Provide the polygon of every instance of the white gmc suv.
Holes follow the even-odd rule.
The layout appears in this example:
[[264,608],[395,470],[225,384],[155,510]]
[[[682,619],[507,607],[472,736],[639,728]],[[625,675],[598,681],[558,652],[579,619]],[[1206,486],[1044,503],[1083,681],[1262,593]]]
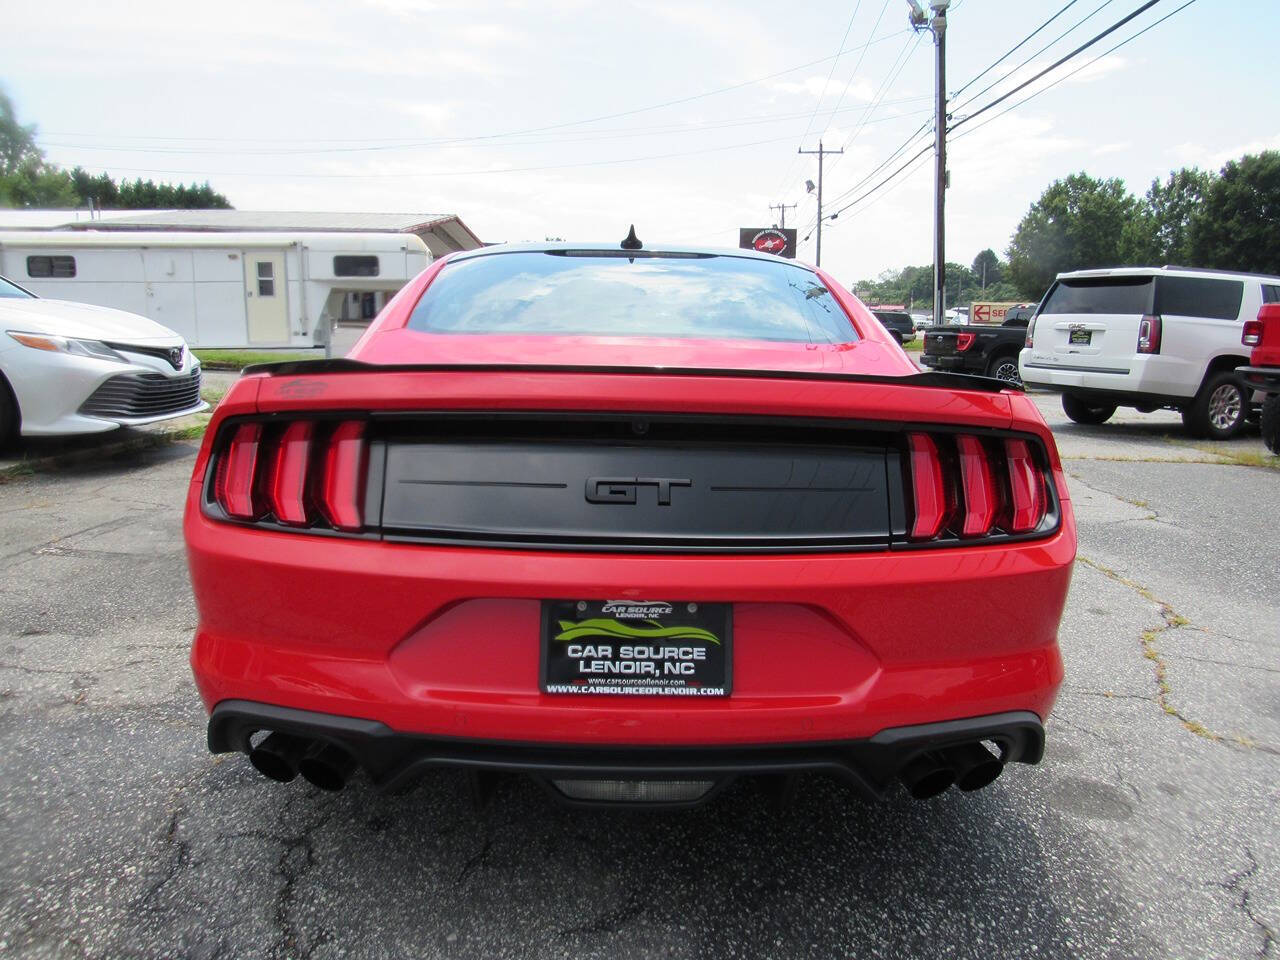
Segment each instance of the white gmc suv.
[[1225,440],[1240,431],[1253,409],[1253,394],[1234,370],[1250,362],[1240,340],[1244,321],[1255,318],[1262,303],[1280,302],[1280,278],[1215,271],[1167,267],[1086,270],[1058,275],[1028,327],[1026,343],[1018,363],[1025,385],[1060,391],[1065,414],[1077,423],[1100,424],[1109,418],[1118,406],[1134,407],[1143,413],[1169,407],[1181,411],[1185,428],[1194,435]]

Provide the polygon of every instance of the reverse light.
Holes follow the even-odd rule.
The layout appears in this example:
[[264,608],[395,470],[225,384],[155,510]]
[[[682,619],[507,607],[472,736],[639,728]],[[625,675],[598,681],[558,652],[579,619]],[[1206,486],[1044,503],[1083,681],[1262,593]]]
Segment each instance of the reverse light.
[[963,352],[968,350],[972,345],[976,338],[976,334],[969,332],[957,333],[957,339],[956,348],[958,352]]
[[994,524],[999,506],[999,492],[996,486],[991,464],[982,441],[975,436],[963,435],[956,438],[964,503],[964,517],[960,532],[963,537],[978,537],[987,535]]
[[273,459],[268,490],[269,506],[279,523],[294,526],[306,526],[309,521],[306,499],[308,465],[311,453],[314,424],[309,421],[298,421],[291,424],[283,433]]
[[356,532],[363,528],[363,496],[367,449],[364,437],[365,425],[357,420],[340,423],[332,434],[325,455],[319,506],[322,514],[335,529],[347,532]]
[[1245,346],[1250,347],[1255,347],[1259,345],[1262,339],[1263,329],[1264,325],[1262,319],[1246,320],[1242,329],[1241,343]]
[[1138,329],[1137,352],[1143,354],[1160,354],[1162,328],[1162,318],[1158,315],[1146,315],[1141,318]]
[[226,451],[218,463],[214,485],[214,498],[227,514],[235,518],[245,520],[256,520],[265,512],[257,493],[256,474],[263,429],[262,424],[248,423],[237,428]]

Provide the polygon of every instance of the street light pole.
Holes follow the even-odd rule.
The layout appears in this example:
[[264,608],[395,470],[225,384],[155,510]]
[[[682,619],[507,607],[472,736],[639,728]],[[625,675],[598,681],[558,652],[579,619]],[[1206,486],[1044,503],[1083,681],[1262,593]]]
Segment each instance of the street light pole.
[[816,237],[815,266],[821,266],[822,214],[823,166],[824,156],[832,154],[843,154],[844,149],[826,151],[820,140],[819,147],[816,151],[799,149],[798,154],[818,155],[819,159],[817,191],[817,220]]

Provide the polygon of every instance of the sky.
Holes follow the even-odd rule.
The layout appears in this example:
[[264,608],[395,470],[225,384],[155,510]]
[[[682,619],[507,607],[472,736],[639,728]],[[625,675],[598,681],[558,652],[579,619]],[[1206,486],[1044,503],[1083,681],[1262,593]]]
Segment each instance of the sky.
[[[823,226],[822,266],[847,283],[932,259],[933,163],[928,151],[882,189],[864,195],[928,144],[934,85],[933,37],[910,30],[906,0],[772,2],[691,0],[346,0],[342,2],[67,2],[53,16],[29,0],[0,0],[0,81],[51,161],[130,178],[210,183],[240,209],[456,213],[485,241],[621,239],[633,221],[642,241],[733,247],[739,227],[776,224],[771,204],[798,204],[786,221],[801,228],[800,259],[813,263],[816,202],[803,182],[817,179],[817,158],[797,149],[845,149],[825,165],[826,212],[860,201]],[[1115,52],[1106,50],[1182,6],[1185,0],[1163,0],[1072,61],[980,117],[959,122],[1142,5],[1142,0],[1078,0],[1010,57],[972,81],[1064,6],[1067,0],[953,0],[947,33],[947,84],[952,112],[947,200],[947,260],[966,263],[987,246],[1003,254],[1021,216],[1050,182],[1073,172],[1122,177],[1136,193],[1183,164],[1212,168],[1244,153],[1280,147],[1280,77],[1266,52],[1280,19],[1275,0],[1198,0]]]

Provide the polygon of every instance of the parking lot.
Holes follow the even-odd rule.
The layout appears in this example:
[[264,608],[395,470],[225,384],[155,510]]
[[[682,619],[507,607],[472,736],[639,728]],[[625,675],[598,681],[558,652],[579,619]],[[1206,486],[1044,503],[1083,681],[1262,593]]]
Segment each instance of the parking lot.
[[1052,396],[1038,400],[1059,439],[1079,524],[1080,552],[1061,637],[1067,672],[1040,767],[1015,766],[988,790],[915,803],[903,791],[867,804],[836,783],[812,779],[783,813],[752,783],[739,783],[708,808],[676,815],[562,811],[530,782],[504,782],[489,806],[473,809],[462,777],[441,772],[401,796],[377,795],[359,781],[338,795],[264,780],[240,757],[206,753],[203,713],[185,660],[195,618],[183,555],[180,515],[196,447],[189,440],[0,483],[0,722],[5,748],[0,757],[0,952],[34,956],[257,957],[416,956],[539,957],[1280,957],[1280,470],[1266,466],[1257,434],[1218,447],[1187,441],[1174,414],[1124,415],[1099,428],[1070,424]]

